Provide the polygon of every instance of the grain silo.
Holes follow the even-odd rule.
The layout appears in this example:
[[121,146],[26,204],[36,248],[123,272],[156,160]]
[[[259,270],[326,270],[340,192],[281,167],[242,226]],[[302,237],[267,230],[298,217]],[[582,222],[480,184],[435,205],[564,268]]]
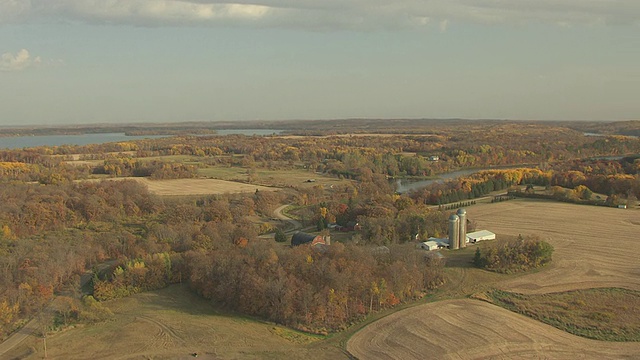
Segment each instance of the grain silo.
[[459,218],[456,214],[452,214],[449,219],[449,248],[454,250],[459,248],[459,233],[460,229],[459,222]]
[[459,218],[459,246],[460,248],[464,248],[466,247],[466,243],[467,223],[466,211],[464,208],[460,208],[459,210],[458,208],[457,214]]

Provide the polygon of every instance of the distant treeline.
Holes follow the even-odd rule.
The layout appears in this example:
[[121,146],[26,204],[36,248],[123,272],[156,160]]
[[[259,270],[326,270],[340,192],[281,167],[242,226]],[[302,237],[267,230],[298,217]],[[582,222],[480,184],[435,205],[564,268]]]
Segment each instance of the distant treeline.
[[[431,204],[444,204],[462,201],[483,196],[495,191],[506,190],[513,186],[519,185],[569,188],[576,191],[566,192],[556,188],[552,197],[562,200],[581,200],[585,202],[596,201],[590,197],[594,192],[606,195],[612,199],[622,198],[635,200],[640,196],[640,158],[626,157],[619,160],[580,160],[555,164],[550,170],[544,170],[527,168],[515,169],[482,171],[471,175],[450,180],[443,183],[435,183],[422,189],[414,191],[409,194],[415,201]],[[517,194],[519,188],[510,192],[511,195],[535,197],[532,193]]]
[[640,136],[640,120],[633,121],[602,122],[576,122],[566,123],[568,127],[589,133],[608,135]]

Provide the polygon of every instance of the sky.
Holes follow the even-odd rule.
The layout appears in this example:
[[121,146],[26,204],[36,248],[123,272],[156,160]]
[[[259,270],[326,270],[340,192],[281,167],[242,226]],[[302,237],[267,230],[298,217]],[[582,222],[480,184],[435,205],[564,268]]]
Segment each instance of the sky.
[[544,120],[640,120],[640,0],[218,0],[0,0],[0,126],[114,123],[368,118],[446,118]]

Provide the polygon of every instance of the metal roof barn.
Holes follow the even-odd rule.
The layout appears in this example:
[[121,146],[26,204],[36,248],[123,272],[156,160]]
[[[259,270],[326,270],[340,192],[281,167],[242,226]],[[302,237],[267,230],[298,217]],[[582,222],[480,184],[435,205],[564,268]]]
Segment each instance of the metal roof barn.
[[493,233],[487,230],[481,230],[475,232],[467,233],[466,237],[468,242],[473,243],[477,242],[478,241],[493,240],[497,239],[495,233]]

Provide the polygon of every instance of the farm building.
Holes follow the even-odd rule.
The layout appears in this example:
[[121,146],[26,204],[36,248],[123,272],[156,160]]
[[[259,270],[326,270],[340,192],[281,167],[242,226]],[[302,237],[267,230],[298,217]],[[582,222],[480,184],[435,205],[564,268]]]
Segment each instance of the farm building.
[[430,251],[441,249],[450,247],[449,246],[449,240],[445,238],[441,238],[429,237],[427,241],[417,243],[417,248],[418,248]]
[[313,246],[320,244],[323,245],[330,245],[330,237],[328,236],[315,235],[302,232],[297,232],[292,235],[291,242],[291,246],[296,246],[304,244],[309,244]]
[[440,238],[430,237],[429,236],[428,241],[433,241],[437,243],[439,248],[448,248],[449,246],[449,239],[445,238]]
[[439,247],[437,242],[432,240],[428,241],[420,242],[418,245],[419,248],[430,251],[435,250],[437,250]]
[[448,237],[449,248],[453,250],[465,248],[468,241],[466,236],[467,230],[467,221],[466,210],[463,208],[459,208],[457,212],[449,217],[449,239]]
[[467,238],[467,242],[471,243],[475,243],[479,241],[490,240],[495,240],[497,236],[493,233],[487,230],[481,230],[475,232],[467,233],[466,238]]

